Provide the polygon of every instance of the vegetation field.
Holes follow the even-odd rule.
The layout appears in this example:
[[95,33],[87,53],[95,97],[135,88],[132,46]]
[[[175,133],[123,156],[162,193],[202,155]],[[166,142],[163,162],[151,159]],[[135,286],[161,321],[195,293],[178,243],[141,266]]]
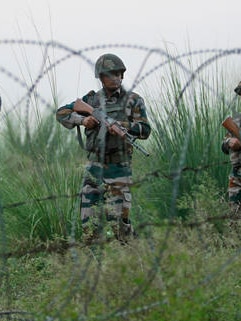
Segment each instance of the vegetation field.
[[184,79],[178,61],[170,58],[155,73],[158,96],[154,95],[145,83],[137,89],[145,99],[152,130],[149,140],[139,142],[151,153],[148,158],[135,149],[133,160],[133,206],[130,215],[139,237],[123,244],[109,237],[107,222],[100,242],[87,247],[81,240],[81,224],[79,214],[79,194],[87,155],[78,144],[75,130],[69,131],[56,122],[55,115],[56,106],[47,109],[43,115],[39,113],[39,102],[36,94],[32,99],[31,119],[22,112],[24,105],[13,113],[6,113],[1,120],[0,149],[0,320],[51,321],[80,321],[115,320],[142,321],[241,321],[241,293],[240,244],[241,226],[240,217],[231,215],[227,195],[228,176],[230,171],[229,157],[221,152],[221,142],[226,132],[221,124],[227,115],[240,110],[240,100],[228,89],[230,85],[226,78],[227,70],[218,66],[218,57],[212,61],[215,67],[210,68],[207,60],[195,69],[189,60],[188,67],[191,72]]

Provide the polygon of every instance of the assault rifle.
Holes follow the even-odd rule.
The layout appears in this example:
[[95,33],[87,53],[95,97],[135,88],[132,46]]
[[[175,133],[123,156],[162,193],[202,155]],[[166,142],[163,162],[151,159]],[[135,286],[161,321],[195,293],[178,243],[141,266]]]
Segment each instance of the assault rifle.
[[125,139],[128,143],[142,152],[145,156],[149,156],[149,153],[134,141],[138,138],[128,133],[128,131],[126,128],[119,124],[119,122],[105,114],[101,108],[94,108],[80,99],[77,99],[75,103],[75,107],[77,107],[77,108],[76,112],[80,114],[86,115],[91,115],[100,122],[101,125],[105,125],[108,128],[110,128],[118,135],[123,139]]
[[228,116],[222,123],[223,127],[225,127],[233,136],[237,138],[241,141],[241,135],[239,126],[236,124],[231,116]]

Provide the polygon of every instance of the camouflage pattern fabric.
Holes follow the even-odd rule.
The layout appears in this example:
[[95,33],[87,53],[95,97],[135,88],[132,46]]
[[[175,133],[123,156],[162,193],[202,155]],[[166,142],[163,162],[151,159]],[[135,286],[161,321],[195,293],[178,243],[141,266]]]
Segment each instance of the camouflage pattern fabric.
[[119,239],[118,234],[120,234],[120,223],[125,222],[129,223],[129,211],[131,207],[131,199],[130,186],[132,183],[131,169],[129,165],[125,163],[121,164],[114,164],[102,165],[101,163],[91,162],[87,165],[81,195],[81,205],[80,207],[82,223],[85,232],[92,233],[93,228],[101,234],[103,228],[107,225],[106,221],[110,223],[111,229],[115,237]]
[[[105,213],[107,220],[115,220],[120,217],[124,218],[128,218],[129,210],[131,206],[131,199],[130,186],[132,183],[131,169],[129,164],[114,164],[102,165],[101,163],[91,162],[87,165],[81,195],[81,216],[82,222],[86,222],[90,216],[97,216],[100,221],[102,219],[101,215]],[[105,202],[105,206],[101,204]]]
[[[95,65],[95,77],[98,78],[100,77],[100,74],[104,74],[114,70],[119,71],[120,71],[123,73],[126,71],[126,68],[123,62],[118,56],[111,54],[104,54],[98,59]],[[123,78],[123,74],[122,73],[122,76]]]
[[[131,196],[130,187],[132,183],[132,168],[131,170],[133,147],[117,135],[112,135],[106,130],[103,145],[103,137],[100,137],[100,129],[98,126],[93,129],[85,129],[87,155],[89,162],[86,167],[86,172],[83,181],[81,193],[81,217],[84,233],[90,236],[102,233],[103,222],[107,220],[109,222],[117,222],[111,225],[115,234],[128,234],[132,229],[129,218],[129,214],[131,206]],[[146,113],[146,108],[143,99],[137,94],[133,92],[128,92],[122,87],[110,97],[106,97],[104,89],[102,89],[97,92],[91,91],[81,99],[93,107],[102,109],[108,116],[120,122],[123,126],[127,128],[129,133],[140,139],[146,139],[149,137],[151,130]],[[57,120],[64,126],[69,129],[73,128],[77,125],[81,125],[84,115],[80,115],[73,111],[74,102],[73,102],[58,109],[56,115]]]
[[[233,136],[229,133],[227,133],[223,140],[222,145],[222,149],[225,154],[229,154],[230,160],[232,167],[231,174],[230,172],[229,178],[228,191],[229,199],[230,203],[238,204],[241,203],[241,150],[239,151],[234,151],[229,148],[228,143],[229,139]],[[241,114],[237,113],[237,114],[233,116],[233,119],[240,128],[241,122]]]

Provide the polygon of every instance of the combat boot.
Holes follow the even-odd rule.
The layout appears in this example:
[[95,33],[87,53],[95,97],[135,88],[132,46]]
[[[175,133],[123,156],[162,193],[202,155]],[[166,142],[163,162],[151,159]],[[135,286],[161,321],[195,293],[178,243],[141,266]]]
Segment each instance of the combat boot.
[[119,221],[112,225],[113,232],[117,240],[118,240],[122,243],[127,243],[128,241],[129,240],[137,238],[137,233],[135,232],[130,220],[128,219],[120,219]]
[[87,222],[82,225],[82,242],[86,245],[90,245],[99,241],[101,237],[101,228],[99,220],[91,217]]

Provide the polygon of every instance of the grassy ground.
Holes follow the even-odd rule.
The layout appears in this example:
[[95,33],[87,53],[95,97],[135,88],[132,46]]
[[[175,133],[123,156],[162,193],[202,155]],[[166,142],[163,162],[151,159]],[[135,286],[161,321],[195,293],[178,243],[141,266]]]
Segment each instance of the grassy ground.
[[[90,247],[84,247],[79,243],[67,250],[58,253],[62,244],[55,240],[55,246],[51,245],[43,252],[36,254],[26,254],[20,257],[11,257],[7,260],[1,262],[1,282],[0,299],[1,305],[0,314],[4,311],[10,311],[29,312],[20,317],[25,320],[159,320],[167,321],[176,320],[215,320],[224,321],[240,320],[240,297],[241,291],[239,261],[240,250],[238,249],[240,226],[236,226],[238,232],[225,223],[224,233],[220,234],[215,230],[211,224],[205,224],[196,229],[184,227],[178,222],[176,227],[152,227],[152,234],[146,238],[142,235],[125,246],[116,241]],[[51,249],[55,252],[48,253]]]

